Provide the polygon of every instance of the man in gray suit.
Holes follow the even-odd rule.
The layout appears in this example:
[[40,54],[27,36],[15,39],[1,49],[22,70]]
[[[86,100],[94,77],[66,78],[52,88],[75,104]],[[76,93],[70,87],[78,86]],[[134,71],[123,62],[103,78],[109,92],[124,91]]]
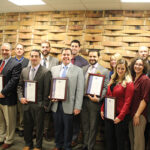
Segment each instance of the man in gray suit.
[[[19,99],[23,105],[24,115],[24,134],[25,146],[23,150],[29,150],[33,148],[33,137],[32,137],[34,125],[36,125],[36,145],[34,149],[32,150],[41,150],[42,148],[42,143],[44,120],[44,108],[45,110],[49,103],[48,97],[50,89],[50,84],[51,74],[49,70],[48,70],[44,67],[40,65],[41,55],[40,51],[35,49],[31,51],[30,56],[31,66],[27,67],[23,69],[21,74],[20,79],[17,90]],[[30,80],[37,81],[37,99],[36,97],[37,102],[36,103],[32,103],[27,100],[24,96],[23,90],[24,88],[24,80]]]
[[101,96],[99,99],[95,94],[94,96],[86,95],[84,97],[83,101],[83,105],[81,115],[81,119],[83,131],[83,150],[93,150],[95,145],[97,129],[98,125],[97,125],[100,109],[100,102],[104,97],[106,93],[107,89],[107,85],[109,80],[109,74],[108,70],[101,66],[98,62],[99,55],[100,55],[98,50],[90,50],[89,53],[89,65],[88,65],[84,67],[83,68],[85,79],[85,90],[87,86],[87,82],[89,73],[100,74],[105,76],[104,85]]
[[[41,54],[42,52],[41,59],[41,65],[45,67],[49,70],[51,70],[52,67],[57,65],[59,64],[59,60],[56,58],[49,55],[50,53],[50,51],[51,47],[50,42],[46,41],[42,41],[41,46]],[[50,141],[51,141],[54,136],[54,129],[53,124],[52,113],[50,112],[45,112],[44,130],[44,134],[45,140]]]
[[59,64],[59,60],[56,58],[49,55],[50,53],[50,51],[51,47],[49,42],[47,41],[43,41],[41,44],[41,54],[42,52],[41,61],[41,65],[46,67],[47,69],[51,70],[52,67],[58,65]]
[[[54,78],[59,77],[67,77],[68,79],[67,92],[67,96],[66,100],[62,102],[60,100],[59,102],[56,100],[51,100],[54,102],[52,106],[53,115],[54,121],[55,135],[55,139],[56,147],[52,150],[62,150],[63,147],[66,150],[71,150],[72,133],[73,129],[73,115],[78,115],[80,112],[82,107],[83,95],[84,85],[84,81],[83,70],[77,66],[73,65],[71,62],[72,54],[71,49],[67,48],[62,50],[62,65],[57,65],[59,66],[52,67],[51,72],[52,70],[52,77]],[[66,75],[64,76],[64,72],[66,69]]]

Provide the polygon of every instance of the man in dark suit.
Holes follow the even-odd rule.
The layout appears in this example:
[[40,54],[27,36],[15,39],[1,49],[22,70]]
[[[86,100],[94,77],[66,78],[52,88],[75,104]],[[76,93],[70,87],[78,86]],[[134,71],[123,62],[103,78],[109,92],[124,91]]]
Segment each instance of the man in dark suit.
[[[42,148],[43,131],[44,125],[44,109],[48,106],[49,102],[48,97],[50,89],[50,84],[51,74],[49,70],[48,70],[44,67],[40,65],[41,58],[41,54],[40,51],[35,49],[36,50],[32,50],[30,54],[30,58],[31,66],[27,67],[23,69],[21,74],[17,90],[19,99],[23,105],[24,117],[24,134],[25,146],[23,150],[29,150],[33,148],[33,137],[32,137],[34,125],[36,125],[36,145],[34,149],[32,150],[41,150]],[[37,99],[36,97],[37,102],[36,103],[32,103],[27,100],[24,96],[23,92],[24,84],[24,80],[30,80],[37,81]]]
[[16,113],[17,95],[17,86],[19,79],[21,71],[21,64],[14,60],[11,56],[11,45],[8,43],[3,43],[1,47],[2,60],[0,60],[0,74],[2,74],[4,79],[4,86],[0,92],[0,143],[2,146],[2,148],[3,150],[8,148],[12,145],[14,138],[15,129],[16,125]]
[[99,99],[96,95],[92,96],[88,95],[84,96],[83,103],[82,111],[81,114],[81,118],[83,133],[83,150],[94,150],[95,142],[96,142],[96,138],[98,123],[100,107],[100,102],[104,97],[107,91],[107,86],[109,79],[109,71],[103,67],[98,63],[98,60],[100,55],[98,50],[90,50],[89,53],[89,65],[83,67],[83,70],[85,78],[85,90],[87,86],[87,82],[89,73],[100,74],[105,76],[104,84],[101,97]]
[[[56,58],[49,55],[50,53],[51,47],[50,42],[46,41],[42,41],[41,46],[41,54],[42,52],[41,61],[41,65],[46,67],[49,70],[51,70],[52,67],[57,65],[59,64],[59,60]],[[50,141],[53,139],[54,135],[54,129],[53,124],[52,113],[50,112],[45,112],[45,117],[44,128],[44,132],[45,140]]]
[[73,65],[71,62],[72,55],[71,50],[72,49],[67,48],[62,50],[62,64],[57,66],[52,67],[51,72],[52,72],[52,76],[53,78],[62,77],[66,77],[68,78],[67,91],[67,95],[65,101],[61,102],[56,101],[58,100],[53,100],[54,104],[53,102],[52,108],[54,121],[55,135],[55,139],[56,147],[52,150],[62,150],[63,147],[66,150],[71,150],[72,133],[73,125],[73,115],[78,115],[80,112],[82,107],[83,95],[84,83],[83,70],[77,66]]
[[[80,41],[76,40],[75,40],[71,41],[72,59],[71,60],[72,64],[76,65],[77,66],[82,68],[84,66],[88,65],[88,61],[81,56],[79,55],[80,49],[80,45],[81,47]],[[80,124],[81,126],[80,119],[80,114],[75,116],[74,115],[73,130],[73,134],[72,143],[72,147],[76,146],[78,143],[78,139],[80,131]]]
[[[18,43],[15,48],[15,55],[14,59],[18,62],[21,63],[22,67],[22,69],[28,66],[29,60],[30,59],[25,58],[24,55],[25,50],[24,52],[24,46],[22,44]],[[17,106],[17,117],[18,115],[17,120],[17,125],[18,133],[20,137],[23,137],[24,133],[24,129],[23,118],[23,110],[22,105],[18,99]]]

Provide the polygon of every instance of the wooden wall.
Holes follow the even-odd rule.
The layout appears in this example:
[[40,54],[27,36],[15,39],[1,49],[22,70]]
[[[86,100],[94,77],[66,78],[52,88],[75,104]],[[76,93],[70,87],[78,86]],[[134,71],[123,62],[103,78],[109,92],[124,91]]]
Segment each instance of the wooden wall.
[[10,42],[14,49],[16,42],[22,43],[25,47],[25,56],[28,57],[31,49],[36,48],[40,49],[41,40],[49,40],[51,44],[52,48],[51,53],[59,58],[61,48],[65,47],[69,47],[70,42],[74,39],[77,39],[81,42],[82,46],[81,54],[86,57],[88,49],[99,49],[101,52],[101,64],[109,69],[109,60],[111,55],[117,52],[121,53],[125,59],[129,60],[137,55],[137,50],[140,45],[145,45],[150,47],[150,11],[119,11],[66,11],[42,12],[20,13],[12,13],[0,14],[0,44],[3,42]]

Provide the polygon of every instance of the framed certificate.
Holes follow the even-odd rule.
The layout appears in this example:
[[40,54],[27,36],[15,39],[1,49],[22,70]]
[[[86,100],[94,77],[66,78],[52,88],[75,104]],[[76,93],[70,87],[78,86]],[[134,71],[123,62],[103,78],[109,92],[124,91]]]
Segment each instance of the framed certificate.
[[4,76],[2,75],[0,75],[0,93],[4,87]]
[[54,78],[52,79],[51,88],[50,95],[50,99],[56,99],[60,101],[65,101],[66,99],[67,94],[67,90],[68,78]]
[[113,97],[105,97],[104,106],[104,117],[111,120],[114,120],[116,116],[116,99]]
[[102,93],[104,83],[105,77],[104,75],[94,74],[89,74],[87,85],[86,91],[86,95],[94,95],[94,94],[98,97],[100,97]]
[[24,97],[30,102],[36,103],[37,101],[37,81],[24,81]]

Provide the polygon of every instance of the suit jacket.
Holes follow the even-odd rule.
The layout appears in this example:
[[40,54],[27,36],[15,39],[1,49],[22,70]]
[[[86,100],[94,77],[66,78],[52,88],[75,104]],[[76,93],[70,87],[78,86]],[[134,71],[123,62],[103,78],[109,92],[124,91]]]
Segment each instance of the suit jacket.
[[59,60],[56,58],[52,56],[49,56],[49,65],[48,69],[51,70],[52,67],[58,65],[59,64]]
[[[48,106],[49,102],[48,98],[50,90],[50,84],[51,76],[51,72],[49,70],[44,67],[40,65],[38,69],[34,78],[35,79],[33,80],[38,82],[37,87],[38,85],[37,90],[37,104],[40,106]],[[28,67],[27,67],[22,70],[19,82],[17,89],[17,93],[18,93],[19,100],[24,97],[24,80],[29,80],[29,74],[31,66],[30,66]],[[27,110],[28,105],[27,103],[27,105],[23,105],[25,110],[26,108]]]
[[[4,96],[5,94],[5,98],[0,98],[0,104],[5,105],[15,105],[17,102],[17,86],[19,79],[21,71],[21,64],[16,61],[12,58],[10,58],[7,63],[3,69],[1,74],[4,76],[4,87],[2,91],[1,92]],[[2,61],[3,60],[0,60],[0,64]]]
[[[63,110],[65,114],[73,114],[74,109],[78,109],[81,110],[82,106],[84,85],[84,81],[83,70],[77,66],[71,64],[69,68],[68,67],[67,75],[66,75],[68,78],[67,95],[66,101],[63,101],[62,104]],[[60,77],[61,67],[63,66],[59,65],[57,66],[52,67],[51,72],[52,72],[52,76],[53,78]],[[58,103],[59,102],[54,102],[52,106],[52,111],[55,112],[57,111]]]
[[[100,72],[100,74],[105,76],[104,85],[101,98],[99,99],[102,100],[106,94],[107,90],[107,86],[109,81],[109,71],[105,68],[99,64],[98,64],[97,68],[95,72],[97,74],[99,74]],[[86,65],[88,66],[83,67],[84,76],[85,78],[86,72],[87,72],[90,65]],[[86,84],[88,83],[83,84],[85,85],[85,89],[86,88]],[[87,79],[84,80],[87,81]]]

